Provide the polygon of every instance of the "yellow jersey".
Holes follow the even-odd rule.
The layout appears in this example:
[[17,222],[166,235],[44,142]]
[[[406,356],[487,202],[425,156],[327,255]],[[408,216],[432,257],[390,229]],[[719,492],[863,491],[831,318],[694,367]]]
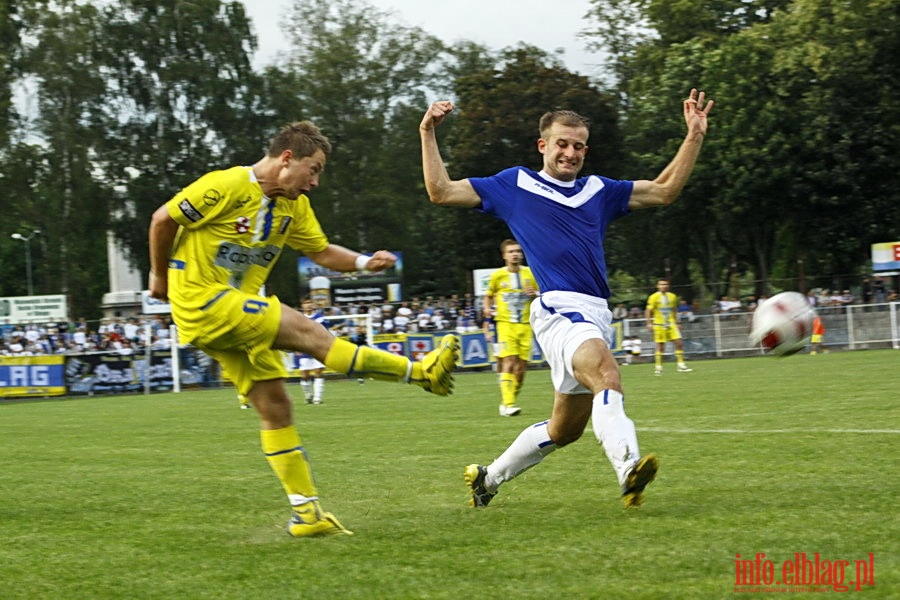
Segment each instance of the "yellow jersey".
[[677,325],[676,314],[678,300],[676,294],[669,292],[662,293],[657,291],[648,297],[646,308],[651,310],[654,325]]
[[525,288],[529,287],[538,292],[538,285],[530,269],[525,266],[520,266],[518,272],[512,273],[504,266],[491,274],[486,293],[494,298],[495,310],[494,320],[516,323],[528,323],[530,316],[530,305],[533,298],[525,292]]
[[250,166],[239,166],[206,174],[179,192],[166,204],[169,214],[180,226],[174,242],[169,261],[169,298],[176,316],[180,309],[191,310],[202,308],[229,287],[251,294],[258,294],[285,245],[304,253],[324,251],[329,243],[305,195],[292,199],[283,197],[269,198],[264,196]]

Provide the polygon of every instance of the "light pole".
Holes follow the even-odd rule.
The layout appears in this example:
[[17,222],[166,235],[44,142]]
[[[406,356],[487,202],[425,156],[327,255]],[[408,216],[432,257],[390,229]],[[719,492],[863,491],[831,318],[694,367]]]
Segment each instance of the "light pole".
[[40,234],[40,230],[34,229],[28,236],[24,236],[18,233],[11,234],[11,238],[23,241],[25,245],[26,266],[28,295],[33,297],[34,293],[33,287],[32,268],[30,246],[31,239],[36,235]]

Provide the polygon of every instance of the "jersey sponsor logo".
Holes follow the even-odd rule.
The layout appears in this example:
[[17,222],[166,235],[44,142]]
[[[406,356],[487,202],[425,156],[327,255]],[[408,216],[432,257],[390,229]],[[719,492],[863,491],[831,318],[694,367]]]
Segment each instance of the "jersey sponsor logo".
[[278,231],[279,234],[284,234],[287,230],[292,220],[291,216],[282,217],[282,221]]
[[250,231],[250,221],[249,217],[242,216],[237,219],[235,226],[235,231],[239,234],[244,234]]
[[511,313],[516,313],[516,316],[520,315],[524,309],[530,302],[531,298],[523,291],[505,291],[500,293],[500,296],[503,302],[507,305],[508,309]]
[[242,272],[255,265],[267,268],[278,256],[281,249],[277,246],[247,247],[229,242],[224,242],[219,246],[214,263],[217,266],[223,267],[235,272]]
[[518,171],[517,185],[519,188],[571,208],[576,208],[587,202],[606,186],[602,180],[595,176],[589,177],[583,188],[573,196],[567,197],[547,184],[533,177],[523,170]]
[[190,202],[186,197],[178,205],[179,208],[184,216],[192,222],[196,222],[200,220],[203,216]]
[[204,204],[211,207],[216,205],[222,198],[222,194],[217,190],[212,188],[204,192],[203,199]]

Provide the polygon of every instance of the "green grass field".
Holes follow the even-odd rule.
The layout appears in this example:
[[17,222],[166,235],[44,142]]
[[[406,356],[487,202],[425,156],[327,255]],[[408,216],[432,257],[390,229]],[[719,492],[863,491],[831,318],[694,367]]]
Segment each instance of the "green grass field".
[[676,374],[670,362],[664,377],[653,377],[650,363],[623,367],[627,411],[636,423],[642,450],[658,452],[662,466],[641,510],[624,510],[613,472],[591,432],[504,487],[488,509],[470,509],[461,473],[468,462],[491,462],[525,426],[548,417],[552,394],[547,370],[530,371],[521,398],[523,417],[497,417],[498,391],[493,373],[460,373],[454,396],[439,399],[410,386],[374,382],[328,381],[322,406],[297,405],[296,420],[312,461],[323,504],[357,534],[351,537],[293,540],[282,531],[289,515],[286,498],[260,451],[256,413],[240,410],[232,389],[153,395],[0,404],[0,599],[146,599],[559,598],[723,598],[735,593],[736,554],[747,560],[762,552],[777,568],[800,552],[829,561],[849,560],[844,583],[855,581],[854,562],[874,555],[874,586],[863,586],[865,598],[900,596],[898,474],[900,352],[885,350],[821,355],[693,362],[694,373]]

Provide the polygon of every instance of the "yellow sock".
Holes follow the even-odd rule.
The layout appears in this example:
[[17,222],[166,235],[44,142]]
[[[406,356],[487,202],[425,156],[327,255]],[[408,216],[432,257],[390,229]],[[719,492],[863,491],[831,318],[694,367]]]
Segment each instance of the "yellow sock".
[[346,340],[336,338],[323,363],[333,370],[344,373],[352,377],[362,377],[388,381],[409,381],[411,376],[415,379],[422,379],[421,364],[411,362],[408,358],[381,350],[354,344]]
[[511,373],[500,373],[499,380],[502,402],[506,406],[511,406],[515,404],[516,396],[516,381],[515,376]]
[[675,353],[677,362],[679,365],[684,363],[684,351],[682,350],[676,350]]
[[657,367],[661,367],[662,365],[662,353],[658,352],[654,353],[655,359],[655,363]]
[[284,428],[273,430],[261,430],[261,441],[262,449],[271,467],[281,482],[288,496],[292,506],[299,506],[317,500],[317,491],[313,480],[310,466],[299,436],[295,427],[292,425]]

